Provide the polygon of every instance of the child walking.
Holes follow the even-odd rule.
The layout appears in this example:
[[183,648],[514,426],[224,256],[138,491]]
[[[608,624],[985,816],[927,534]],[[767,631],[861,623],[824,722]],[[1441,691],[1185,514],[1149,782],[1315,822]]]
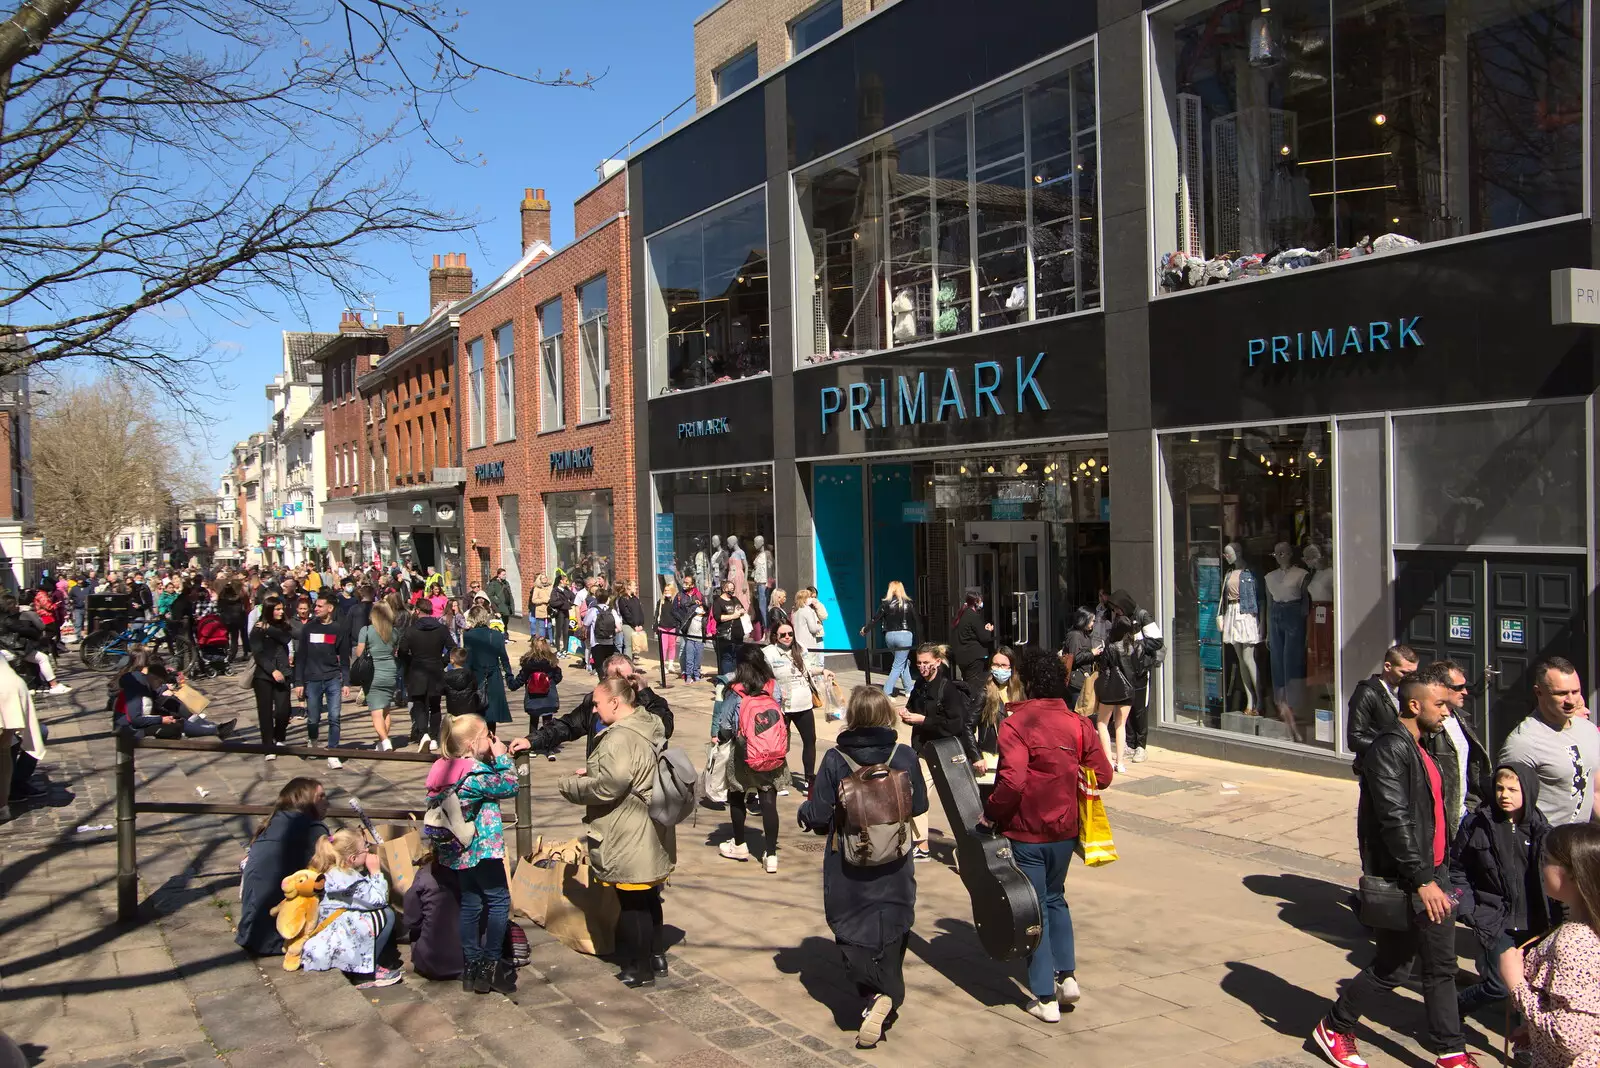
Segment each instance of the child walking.
[[1600,1065],[1600,929],[1600,825],[1584,823],[1556,827],[1548,834],[1542,874],[1545,894],[1566,906],[1567,919],[1525,955],[1514,947],[1500,957],[1501,975],[1526,1023],[1512,1037],[1531,1049],[1533,1068],[1595,1068]]
[[463,958],[462,989],[482,994],[492,991],[508,994],[515,990],[515,971],[499,959],[510,916],[510,896],[503,859],[505,855],[500,799],[513,797],[517,789],[516,775],[505,745],[491,735],[481,715],[446,716],[441,726],[442,757],[432,764],[426,781],[430,807],[453,788],[458,798],[462,817],[472,824],[472,837],[466,844],[451,836],[437,842],[437,861],[456,872],[460,890],[460,927]]
[[1480,982],[1457,992],[1462,1017],[1489,1003],[1501,1001],[1509,994],[1500,977],[1500,957],[1508,950],[1548,931],[1551,921],[1541,869],[1549,823],[1537,807],[1539,780],[1532,770],[1522,765],[1500,765],[1494,770],[1493,795],[1463,821],[1452,850],[1451,885],[1463,891],[1458,914],[1470,918],[1479,943],[1478,966]]
[[[553,719],[559,710],[557,687],[563,676],[558,656],[545,638],[536,636],[532,639],[529,651],[520,658],[518,672],[510,681],[508,689],[525,688],[524,709],[529,718],[529,735]],[[559,746],[547,752],[547,759],[554,763],[559,752]]]
[[395,925],[395,916],[389,905],[389,881],[380,869],[380,861],[359,831],[342,829],[318,840],[310,867],[324,876],[324,893],[318,909],[319,930],[306,941],[301,954],[301,968],[310,971],[340,970],[348,973],[373,975],[370,980],[357,984],[361,989],[390,986],[402,981],[401,969],[379,963],[380,956],[394,960],[390,945]]
[[468,654],[464,648],[458,646],[451,651],[443,680],[443,692],[445,711],[451,716],[458,717],[482,714],[477,675],[467,666]]

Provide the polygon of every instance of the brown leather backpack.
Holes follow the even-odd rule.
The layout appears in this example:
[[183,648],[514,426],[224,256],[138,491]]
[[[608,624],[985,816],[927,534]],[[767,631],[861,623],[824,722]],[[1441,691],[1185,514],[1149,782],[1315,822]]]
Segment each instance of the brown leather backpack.
[[851,775],[839,783],[839,798],[835,819],[835,842],[844,860],[856,866],[881,866],[897,862],[911,851],[913,843],[912,815],[913,797],[910,777],[906,771],[894,768],[886,763],[862,766],[839,750],[839,754],[851,769]]

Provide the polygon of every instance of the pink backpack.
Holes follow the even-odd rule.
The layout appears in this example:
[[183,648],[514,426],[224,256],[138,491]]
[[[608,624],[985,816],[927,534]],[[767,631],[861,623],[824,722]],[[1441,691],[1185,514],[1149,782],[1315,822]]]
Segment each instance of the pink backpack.
[[750,770],[760,772],[776,770],[786,763],[788,747],[788,727],[780,707],[774,696],[774,683],[769,682],[763,691],[752,696],[740,691],[739,722],[736,744],[739,757]]

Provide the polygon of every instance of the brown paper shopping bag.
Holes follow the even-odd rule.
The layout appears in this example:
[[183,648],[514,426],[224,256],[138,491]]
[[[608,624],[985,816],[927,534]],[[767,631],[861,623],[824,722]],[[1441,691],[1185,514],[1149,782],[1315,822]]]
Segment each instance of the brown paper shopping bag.
[[379,849],[380,862],[390,881],[392,896],[400,900],[414,881],[418,861],[424,851],[421,834],[417,823],[405,824],[391,824],[380,826],[378,830],[383,839]]
[[553,937],[574,951],[599,956],[613,951],[619,906],[615,890],[594,878],[589,863],[587,845],[576,839],[554,845],[542,844],[516,866],[512,882],[512,907],[545,928]]
[[190,715],[200,715],[204,713],[212,702],[187,682],[173,690],[173,695]]

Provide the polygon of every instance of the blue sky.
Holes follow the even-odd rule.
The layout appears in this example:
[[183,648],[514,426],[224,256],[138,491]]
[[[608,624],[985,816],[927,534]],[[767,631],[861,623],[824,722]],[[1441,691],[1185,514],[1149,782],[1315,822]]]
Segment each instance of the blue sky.
[[[425,144],[404,145],[396,152],[410,155],[414,187],[436,198],[438,204],[481,219],[476,231],[435,239],[414,249],[401,244],[369,247],[373,301],[391,324],[397,310],[414,324],[426,315],[428,269],[435,253],[464,251],[481,286],[520,256],[520,202],[525,187],[544,187],[553,209],[553,235],[558,247],[572,239],[572,200],[596,183],[595,165],[693,93],[692,24],[715,0],[612,0],[608,3],[539,5],[486,0],[464,14],[457,39],[472,58],[531,74],[534,69],[607,72],[592,90],[530,86],[487,74],[460,94],[461,108],[444,110],[439,129],[462,138],[464,155],[482,154],[482,165],[460,165]],[[209,337],[226,362],[221,375],[232,387],[209,434],[212,465],[219,474],[231,444],[265,427],[270,413],[262,388],[280,368],[282,330],[335,331],[345,302],[328,291],[303,293],[308,321],[300,308],[272,299],[273,318],[247,312],[231,318],[194,302],[160,315],[179,335],[191,331],[193,343]],[[673,119],[679,123],[692,114],[692,104]]]

